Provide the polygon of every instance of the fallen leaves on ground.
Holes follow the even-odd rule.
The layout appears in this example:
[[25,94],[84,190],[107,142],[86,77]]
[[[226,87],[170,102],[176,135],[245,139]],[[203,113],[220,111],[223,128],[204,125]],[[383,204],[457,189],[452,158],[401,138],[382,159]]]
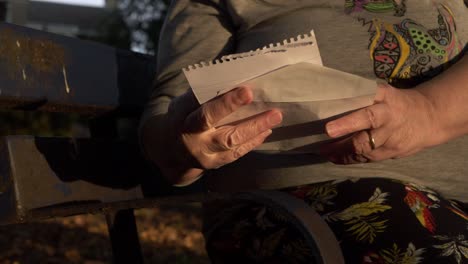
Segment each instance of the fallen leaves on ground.
[[[112,257],[105,218],[103,215],[81,215],[70,217],[46,220],[40,222],[0,227],[0,264],[59,263],[72,263],[95,264],[110,263]],[[209,263],[204,247],[204,240],[201,232],[201,204],[191,204],[177,207],[162,206],[152,209],[142,209],[135,212],[143,255],[146,263]]]

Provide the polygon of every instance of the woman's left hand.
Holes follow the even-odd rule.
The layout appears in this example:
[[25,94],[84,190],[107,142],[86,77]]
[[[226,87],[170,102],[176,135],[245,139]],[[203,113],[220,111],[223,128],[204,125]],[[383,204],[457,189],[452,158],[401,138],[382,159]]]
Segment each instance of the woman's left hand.
[[323,155],[333,162],[339,164],[346,164],[379,161],[391,158],[398,158],[411,155],[423,149],[437,144],[438,138],[438,133],[435,120],[434,107],[429,99],[417,89],[405,90],[397,89],[389,85],[380,85],[377,91],[374,104],[327,123],[326,128],[327,134],[333,138],[342,138],[330,143],[324,144],[321,149]]

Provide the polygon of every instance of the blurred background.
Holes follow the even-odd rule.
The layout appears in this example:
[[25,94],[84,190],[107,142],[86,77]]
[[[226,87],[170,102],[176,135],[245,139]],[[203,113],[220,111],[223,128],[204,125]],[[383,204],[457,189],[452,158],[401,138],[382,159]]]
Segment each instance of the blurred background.
[[[152,55],[156,54],[160,31],[170,0],[13,0],[0,0],[0,21],[72,37],[94,41],[119,48]],[[48,220],[34,223],[0,227],[0,263],[84,263],[88,264],[111,263],[111,252],[105,218],[101,215],[82,215],[72,217]],[[152,209],[143,209],[135,211],[145,263],[209,263],[203,244],[203,238],[200,232],[201,226],[201,204],[189,204],[184,206],[172,207],[164,206]],[[89,135],[85,118],[70,114],[37,113],[18,111],[0,111],[0,135],[29,134],[51,136],[85,137]]]

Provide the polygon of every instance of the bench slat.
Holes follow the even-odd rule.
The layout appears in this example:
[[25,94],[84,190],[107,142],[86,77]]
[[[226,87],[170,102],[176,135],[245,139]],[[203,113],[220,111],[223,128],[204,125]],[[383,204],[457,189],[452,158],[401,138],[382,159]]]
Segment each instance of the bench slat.
[[108,112],[116,109],[139,113],[146,100],[154,76],[155,68],[154,59],[149,56],[116,49],[92,42],[62,36],[0,22],[0,108],[34,110],[38,109],[48,111],[94,113]]
[[203,180],[187,188],[174,188],[164,182],[155,170],[149,167],[141,156],[136,145],[132,143],[120,141],[87,139],[49,138],[41,138],[29,136],[11,136],[0,139],[0,209],[0,224],[23,222],[42,218],[124,208],[138,208],[147,206],[161,200],[168,201],[175,200],[194,200],[204,196],[205,191]]

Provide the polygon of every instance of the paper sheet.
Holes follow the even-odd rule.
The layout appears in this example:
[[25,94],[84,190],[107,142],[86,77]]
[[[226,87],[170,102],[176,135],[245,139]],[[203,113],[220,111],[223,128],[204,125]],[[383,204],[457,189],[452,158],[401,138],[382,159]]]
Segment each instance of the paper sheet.
[[319,50],[313,32],[307,35],[303,35],[251,52],[226,56],[213,63],[202,63],[187,67],[184,73],[201,105],[209,100],[241,85],[249,85],[253,89],[254,101],[249,105],[243,107],[220,121],[217,125],[222,125],[238,121],[273,108],[279,108],[283,113],[283,122],[258,150],[299,152],[303,153],[314,152],[314,147],[317,143],[328,139],[324,133],[324,121],[335,116],[373,104],[377,85],[375,81],[322,66]]
[[197,64],[188,66],[183,71],[200,104],[202,104],[211,99],[236,87],[241,83],[283,67],[301,62],[307,62],[322,65],[321,57],[320,56],[313,31],[310,34],[302,35],[286,40],[281,43],[271,44],[255,51],[228,55],[212,62],[201,62]]

